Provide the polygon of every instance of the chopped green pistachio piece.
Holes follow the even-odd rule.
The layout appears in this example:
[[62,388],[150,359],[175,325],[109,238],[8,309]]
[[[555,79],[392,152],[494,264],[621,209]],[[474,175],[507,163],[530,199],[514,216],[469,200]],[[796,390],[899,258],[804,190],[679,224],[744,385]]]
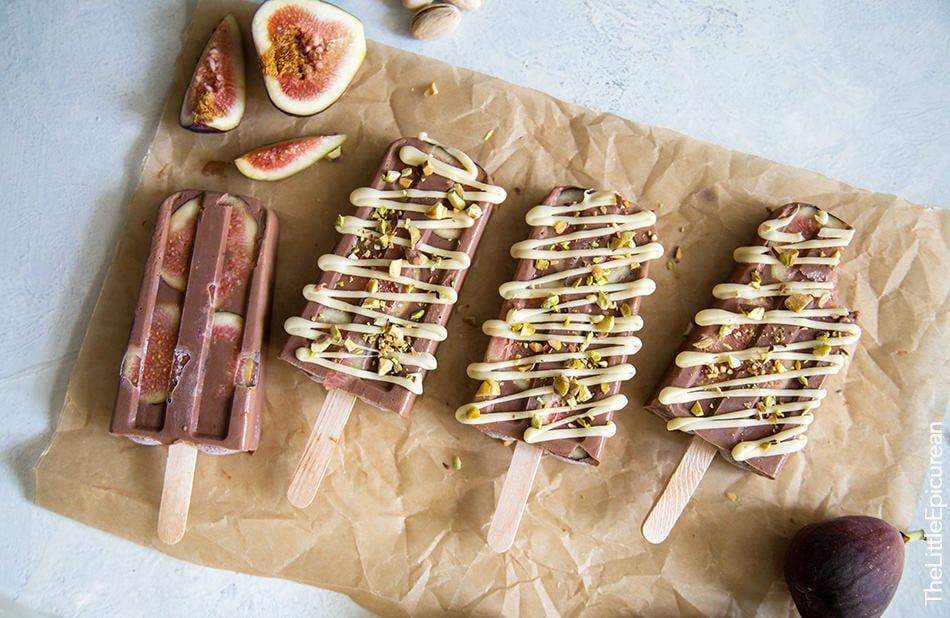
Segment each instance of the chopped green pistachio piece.
[[765,312],[764,307],[756,307],[745,313],[746,317],[755,320],[760,320],[764,318]]
[[800,384],[804,386],[808,386],[808,381],[806,377],[804,376],[798,376],[797,380]]
[[453,458],[453,468],[456,472],[457,471],[461,470],[462,466],[462,462],[460,456],[456,455]]
[[438,201],[425,211],[425,216],[431,219],[438,220],[445,218],[447,213],[444,204],[440,201]]
[[831,346],[826,343],[821,343],[814,348],[813,353],[818,356],[824,356],[828,355],[831,351]]
[[701,350],[706,350],[712,347],[715,343],[713,339],[704,333],[696,342],[692,344],[694,348]]
[[559,297],[555,294],[550,294],[544,301],[542,304],[542,309],[552,310],[556,310],[558,306],[559,301]]
[[555,222],[553,228],[557,234],[561,234],[567,229],[568,225],[567,221],[560,220]]
[[[450,204],[453,208],[457,210],[463,210],[466,206],[466,202],[462,195],[458,191],[450,190],[447,194],[447,198]],[[461,187],[461,185],[453,185],[456,187]]]
[[793,294],[785,298],[784,304],[787,309],[796,312],[800,312],[807,307],[813,298],[809,295],[805,294]]
[[337,325],[333,324],[330,327],[330,334],[332,343],[336,344],[340,344],[342,341],[342,334],[340,330]]
[[411,320],[416,321],[420,319],[424,316],[425,312],[425,310],[423,309],[419,309],[411,314],[410,317]]
[[781,263],[786,266],[791,266],[795,261],[798,255],[798,250],[777,250],[778,258]]
[[400,177],[399,171],[395,170],[388,170],[383,173],[382,177],[385,183],[395,183]]
[[540,430],[543,426],[543,420],[539,414],[534,414],[531,419],[531,426],[536,429]]
[[595,329],[599,332],[604,333],[608,333],[614,328],[615,319],[613,315],[608,315],[603,319],[596,324]]
[[366,290],[371,294],[377,293],[379,286],[379,281],[376,279],[371,279],[367,284]]
[[483,381],[480,385],[475,395],[477,397],[497,397],[502,393],[498,382],[490,378]]
[[472,420],[480,418],[481,414],[477,406],[471,405],[467,409],[465,413],[465,418]]
[[569,380],[563,375],[559,375],[554,378],[552,386],[557,393],[562,396],[566,395],[570,386]]
[[551,339],[553,340],[548,340],[547,343],[552,349],[556,351],[560,351],[562,348],[562,343],[558,340],[557,340]]
[[338,214],[335,222],[336,228],[341,228],[344,226],[345,222],[345,218],[342,214]]
[[550,261],[546,259],[536,259],[535,262],[535,269],[539,271],[546,270],[550,265]]
[[633,311],[629,303],[624,303],[619,306],[619,309],[622,317],[629,317],[632,315]]
[[472,204],[466,211],[466,214],[473,219],[477,219],[481,217],[483,213],[482,209],[476,204]]
[[696,401],[690,408],[690,412],[695,416],[700,417],[698,416],[703,416],[703,410],[700,402]]

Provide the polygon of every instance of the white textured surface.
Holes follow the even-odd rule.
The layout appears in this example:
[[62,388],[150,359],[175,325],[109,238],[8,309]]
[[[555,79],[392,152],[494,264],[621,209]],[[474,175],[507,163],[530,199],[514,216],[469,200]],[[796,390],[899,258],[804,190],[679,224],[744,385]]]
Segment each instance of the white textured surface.
[[[183,31],[194,8],[194,1],[8,0],[0,4],[0,156],[5,224],[0,231],[0,259],[13,291],[3,295],[0,367],[0,521],[0,615],[124,616],[129,615],[365,615],[345,597],[296,584],[201,568],[115,538],[32,506],[33,468],[53,431],[71,370],[172,75]],[[537,88],[563,99],[829,175],[856,186],[900,195],[918,203],[950,207],[950,3],[940,0],[879,3],[771,0],[632,2],[625,0],[486,0],[481,11],[465,15],[461,28],[448,38],[423,43],[408,38],[407,15],[399,1],[339,0],[338,4],[361,17],[370,38]],[[908,548],[910,566],[889,616],[947,615],[950,601],[923,606],[924,546]]]

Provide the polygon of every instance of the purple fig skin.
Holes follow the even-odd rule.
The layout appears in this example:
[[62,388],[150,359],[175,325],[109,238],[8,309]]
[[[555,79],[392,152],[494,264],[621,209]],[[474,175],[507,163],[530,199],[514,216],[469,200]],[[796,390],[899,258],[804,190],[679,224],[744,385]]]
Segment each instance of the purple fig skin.
[[904,538],[899,530],[884,520],[868,516],[845,516],[805,526],[795,534],[788,549],[785,564],[785,578],[796,606],[803,618],[819,617],[877,617],[884,612],[896,592],[902,574],[904,561]]

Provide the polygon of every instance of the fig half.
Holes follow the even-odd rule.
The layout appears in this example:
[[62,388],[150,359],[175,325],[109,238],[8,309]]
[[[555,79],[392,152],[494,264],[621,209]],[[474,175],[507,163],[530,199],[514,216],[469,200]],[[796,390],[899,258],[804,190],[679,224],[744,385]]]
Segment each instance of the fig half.
[[361,65],[366,53],[366,44],[362,25],[359,19],[337,7],[317,0],[268,0],[259,7],[252,20],[252,36],[269,98],[276,107],[285,113],[301,116],[313,115],[327,108],[343,94]]
[[847,616],[880,616],[889,604],[897,590],[904,564],[904,542],[924,536],[922,532],[905,534],[884,520],[868,516],[845,516],[805,526],[794,535],[786,555],[785,576],[793,601],[803,618]]
[[198,132],[224,132],[235,128],[243,118],[246,94],[243,52],[240,31],[235,17],[229,14],[222,19],[214,30],[196,66],[193,76],[185,93],[180,114],[181,127]]
[[241,156],[234,161],[236,167],[243,175],[256,180],[276,181],[288,177],[312,165],[323,158],[336,158],[347,136],[342,135],[327,135],[298,138],[262,147]]

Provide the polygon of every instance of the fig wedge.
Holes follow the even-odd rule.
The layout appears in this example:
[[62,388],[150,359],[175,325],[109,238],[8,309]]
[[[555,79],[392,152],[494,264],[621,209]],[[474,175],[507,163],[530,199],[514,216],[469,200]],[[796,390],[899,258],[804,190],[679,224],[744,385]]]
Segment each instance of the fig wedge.
[[240,30],[234,16],[229,14],[222,19],[214,30],[199,60],[184,96],[179,119],[182,127],[197,132],[224,132],[235,128],[244,116],[246,94],[244,61]]
[[268,145],[245,154],[233,161],[238,170],[247,177],[257,180],[275,181],[283,179],[299,172],[324,158],[336,158],[342,145],[348,136],[341,134],[303,137]]
[[365,56],[366,44],[362,25],[359,19],[337,7],[318,0],[268,0],[260,6],[253,17],[251,31],[268,96],[274,105],[283,112],[299,116],[310,116],[326,109],[342,95],[356,74]]

